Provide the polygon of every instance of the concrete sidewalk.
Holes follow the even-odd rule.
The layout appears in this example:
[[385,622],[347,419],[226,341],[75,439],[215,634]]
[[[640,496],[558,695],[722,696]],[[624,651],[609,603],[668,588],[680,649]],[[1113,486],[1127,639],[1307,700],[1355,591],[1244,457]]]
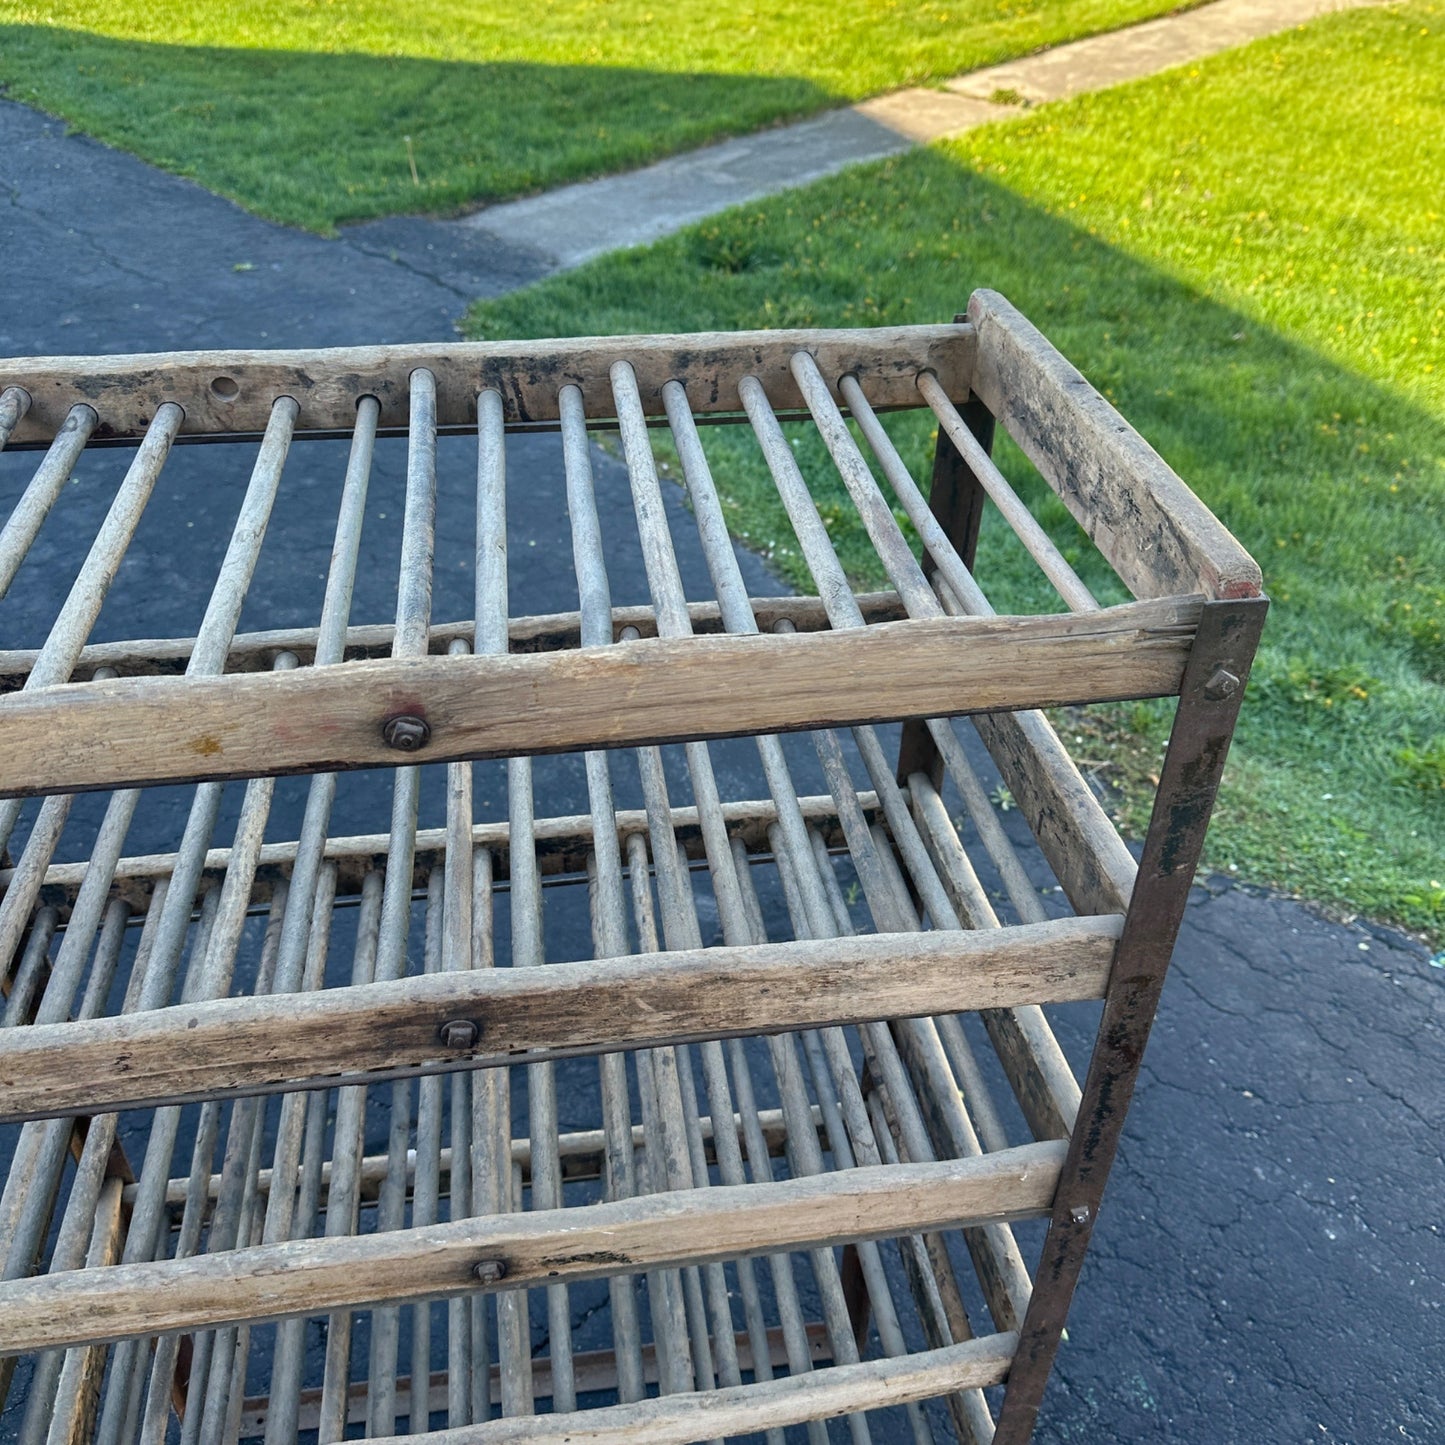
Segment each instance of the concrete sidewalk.
[[[428,223],[436,228],[539,254],[555,271],[571,268],[608,251],[646,244],[725,209],[803,185],[856,164],[882,159],[923,143],[1017,114],[1019,106],[1060,100],[1154,74],[1334,12],[1379,0],[1218,0],[1200,8],[1050,49],[1026,58],[960,76],[940,88],[903,90],[791,125],[674,156],[639,171],[598,179],[481,210],[456,221]],[[352,244],[406,246],[417,239],[415,223],[387,220],[347,229]]]

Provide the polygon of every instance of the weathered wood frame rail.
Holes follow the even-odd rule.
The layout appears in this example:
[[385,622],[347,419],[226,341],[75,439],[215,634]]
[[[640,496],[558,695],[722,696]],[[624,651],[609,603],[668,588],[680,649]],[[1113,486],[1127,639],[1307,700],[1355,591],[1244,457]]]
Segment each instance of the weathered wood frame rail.
[[514,1288],[555,1278],[605,1278],[620,1266],[681,1265],[977,1223],[1036,1217],[1052,1204],[1064,1146],[1047,1141],[957,1161],[854,1169],[810,1179],[652,1195],[643,1199],[459,1223],[372,1237],[291,1243],[186,1261],[120,1266],[113,1272],[80,1271],[0,1287],[0,1354],[91,1343],[233,1321],[257,1321],[323,1313],[337,1306],[442,1297],[479,1288],[478,1263],[503,1262],[491,1287]]
[[[426,722],[431,735],[414,759],[442,762],[642,745],[884,721],[1170,695],[1178,688],[1200,603],[1171,597],[1077,617],[967,618],[881,624],[851,632],[637,640],[600,648],[530,655],[396,658],[210,679],[130,678],[26,690],[0,698],[0,797],[395,765],[398,756],[383,738],[387,719],[408,714]],[[732,699],[725,721],[707,708],[718,695]]]
[[[80,651],[70,681],[81,681],[104,667],[120,677],[183,674],[196,646],[195,638],[166,638],[89,644]],[[302,667],[315,662],[319,628],[283,628],[235,636],[226,654],[224,673],[269,672],[278,653],[293,653]],[[580,614],[574,611],[509,620],[509,650],[514,653],[550,652],[580,646]],[[821,600],[804,595],[750,600],[760,633],[772,632],[786,618],[798,631],[817,631],[829,626]],[[348,627],[343,644],[345,661],[391,657],[396,628],[391,623]],[[21,688],[40,654],[38,649],[0,651],[0,694]],[[656,610],[649,606],[612,608],[613,642],[621,641],[623,632],[631,627],[643,639],[657,636]],[[883,591],[859,595],[858,601],[867,622],[898,621],[907,615],[895,593]],[[431,625],[427,649],[428,655],[446,656],[453,642],[469,638],[475,624],[468,620]],[[725,632],[717,602],[693,602],[687,608],[695,632],[705,634]]]
[[737,385],[745,375],[762,379],[779,407],[797,409],[802,402],[789,372],[790,357],[802,346],[814,351],[833,376],[855,371],[874,377],[885,398],[914,405],[914,379],[921,366],[936,369],[950,386],[967,386],[973,344],[969,327],[917,326],[867,330],[746,332],[503,343],[442,343],[297,351],[223,351],[107,357],[0,360],[0,392],[12,385],[30,397],[28,410],[12,429],[12,444],[51,440],[75,405],[90,406],[101,419],[95,434],[101,438],[140,438],[162,402],[174,402],[186,412],[179,435],[261,433],[276,397],[289,394],[299,403],[298,430],[351,431],[359,397],[374,396],[380,404],[379,428],[406,427],[410,377],[420,367],[435,375],[438,427],[476,426],[476,394],[491,389],[501,393],[508,423],[558,420],[558,391],[570,385],[581,391],[589,420],[613,419],[608,371],[620,355],[630,359],[647,410],[660,414],[663,384],[685,376],[694,409],[702,414],[741,412]]
[[[939,1395],[966,1445],[1024,1445],[1030,1436],[1135,1082],[1267,605],[1256,564],[1151,448],[1007,300],[981,290],[951,326],[0,362],[0,447],[48,448],[0,537],[2,597],[88,445],[134,446],[126,478],[44,647],[0,654],[0,836],[12,837],[25,796],[46,798],[0,882],[0,1120],[24,1120],[0,1220],[0,1398],[17,1350],[41,1350],[26,1438],[117,1441],[132,1428],[160,1439],[172,1403],[202,1439],[219,1439],[241,1406],[272,1442],[301,1428],[301,1316],[330,1313],[325,1379],[305,1417],[329,1441],[352,1419],[351,1310],[374,1306],[364,1422],[373,1439],[396,1428],[400,1307],[447,1297],[449,1431],[427,1435],[436,1382],[421,1369],[409,1424],[439,1445],[545,1438],[681,1441],[818,1420],[901,1403],[920,1442],[929,1429],[915,1402]],[[241,516],[197,636],[91,644],[89,633],[174,442],[261,440]],[[352,438],[327,597],[318,627],[238,635],[236,627],[292,438]],[[1040,708],[1156,696],[1180,698],[1142,858],[1137,865]],[[506,614],[506,437],[537,427],[561,431],[580,610],[515,620]],[[750,598],[737,569],[699,425],[751,427],[817,587],[810,598]],[[477,436],[477,616],[439,625],[430,619],[438,435]],[[390,433],[409,440],[396,624],[348,625],[373,444]],[[588,426],[620,430],[652,602],[612,608],[592,486]],[[813,425],[876,551],[889,590],[854,596],[782,423]],[[990,455],[1002,425],[1137,601],[1105,608]],[[1060,597],[1056,615],[998,616],[973,571],[980,519],[993,507]],[[567,1288],[607,1278],[616,1342],[603,1370],[619,1404],[578,1413]],[[665,425],[677,447],[717,602],[687,602],[648,439]],[[1076,916],[1052,920],[952,720],[970,719]],[[542,967],[542,883],[559,875],[588,880],[594,959]],[[126,857],[122,845],[140,786],[198,783],[176,852]],[[337,771],[392,768],[390,832],[329,837]],[[551,1059],[596,1057],[603,1127],[561,1136]],[[531,758],[584,753],[589,813],[537,819]],[[932,486],[925,496],[878,416],[907,407],[930,409],[939,426]],[[1081,1088],[1042,1006],[1102,999],[1102,1024]],[[707,744],[756,736],[768,797],[723,801]],[[236,1099],[220,1170],[196,1148],[190,1175],[171,1169],[182,1100],[218,1129],[220,1100]],[[89,862],[52,861],[75,792],[115,788]],[[264,843],[273,777],[311,773],[305,824],[289,843]],[[278,1318],[269,1400],[239,1401],[250,1323]],[[471,761],[506,757],[507,822],[474,822]],[[800,798],[777,734],[812,731],[827,794]],[[255,995],[227,997],[248,909],[267,918]],[[138,1172],[118,1150],[114,1111],[154,1106],[151,1145]],[[775,869],[795,941],[770,944],[752,873]],[[446,826],[417,829],[423,763],[447,764]],[[356,910],[350,986],[325,969],[336,904]],[[958,1227],[990,1322],[975,1331],[944,1233]],[[1008,1085],[999,1108],[958,1013],[977,1013]],[[211,847],[221,782],[247,779],[233,845]],[[758,1110],[744,1035],[763,1036],[780,1107]],[[671,807],[659,744],[683,742],[694,804]],[[616,809],[608,767],[634,748],[645,807]],[[690,867],[711,880],[724,942],[704,948]],[[105,1012],[130,922],[142,924],[123,1013]],[[510,889],[511,967],[494,968],[492,890]],[[1048,1216],[1042,1259],[1031,1275],[1008,1221]],[[363,1150],[368,1087],[392,1109],[385,1154]],[[551,1336],[544,1378],[532,1370],[527,1311],[544,1301]],[[823,1319],[800,1314],[787,1252],[811,1267]],[[68,1156],[75,1172],[46,1275],[26,1278],[42,1262]],[[872,931],[859,935],[831,855],[846,857]],[[768,1255],[779,1325],[767,1325],[749,1260]],[[509,1088],[526,1073],[531,1136],[514,1140]],[[645,1273],[655,1318],[645,1349],[629,1277]],[[563,1184],[598,1179],[606,1201],[564,1208]],[[407,956],[415,898],[425,898],[425,960]],[[905,722],[896,770],[871,725]],[[423,741],[400,754],[383,730],[403,715]],[[915,1310],[927,1349],[909,1354],[899,1301]],[[413,1349],[428,1359],[432,1315],[415,1308]],[[881,1238],[897,1239],[904,1285],[882,1268]],[[1006,902],[979,881],[979,852],[995,866]],[[981,1387],[1007,1382],[997,1422]],[[486,1331],[495,1319],[497,1422]],[[278,1095],[274,1146],[260,1128]],[[379,1233],[356,1232],[373,1199]]]
[[[1103,998],[1122,918],[1067,919],[991,932],[935,932],[638,955],[596,963],[553,964],[543,973],[516,969],[473,971],[323,990],[300,1004],[290,996],[216,1000],[83,1023],[36,1025],[0,1037],[0,1122],[260,1092],[367,1082],[367,1077],[432,1072],[727,1037],[959,1011]],[[474,1023],[480,1037],[469,1048],[446,1050],[441,1043],[442,1026],[460,1018]]]

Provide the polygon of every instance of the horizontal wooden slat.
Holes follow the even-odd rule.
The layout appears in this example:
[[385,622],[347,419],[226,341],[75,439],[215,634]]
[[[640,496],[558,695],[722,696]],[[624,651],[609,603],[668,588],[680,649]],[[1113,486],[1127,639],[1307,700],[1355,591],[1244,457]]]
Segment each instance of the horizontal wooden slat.
[[[0,796],[24,796],[156,783],[230,778],[626,746],[892,720],[1167,695],[1176,692],[1198,618],[1199,599],[1171,598],[1074,616],[949,618],[891,623],[846,632],[653,639],[549,654],[378,659],[284,672],[203,678],[133,678],[41,688],[0,698]],[[430,740],[420,752],[398,753],[383,742],[384,720],[399,714],[419,716],[430,725]]]
[[[590,813],[537,819],[530,844],[539,872],[547,878],[584,872],[593,837]],[[391,835],[383,833],[327,838],[322,857],[338,865],[338,893],[344,899],[359,892],[365,872],[386,863]],[[131,902],[139,916],[145,913],[155,881],[175,872],[177,853],[123,856],[113,873],[117,895]],[[767,830],[778,818],[777,805],[770,799],[722,803],[720,812],[731,836],[740,840],[751,853],[770,857]],[[68,918],[69,906],[90,865],[85,861],[50,865],[43,876],[41,899],[59,908],[62,922]],[[293,840],[264,844],[259,851],[253,898],[269,897],[275,876],[289,874],[297,856],[298,843]],[[494,881],[510,877],[510,826],[506,821],[473,825],[472,844],[492,851]],[[694,805],[669,810],[672,831],[690,859],[705,857],[699,812]],[[427,875],[447,846],[446,829],[430,828],[416,832],[414,886],[425,888]],[[836,802],[829,794],[800,797],[799,808],[830,844],[839,834]],[[619,839],[647,831],[648,818],[644,809],[625,809],[613,814]],[[234,857],[231,847],[208,849],[202,866],[205,874],[222,875]],[[859,808],[872,820],[881,808],[875,792],[858,793]],[[0,868],[0,892],[9,886],[18,870]]]
[[[299,1083],[510,1062],[870,1020],[1103,997],[1121,919],[1064,919],[989,932],[941,931],[675,951],[525,969],[492,969],[429,975],[290,996],[238,997],[96,1020],[10,1029],[0,1036],[0,1121],[67,1113],[92,1113],[177,1099],[277,1090]],[[471,1020],[481,1033],[471,1050],[447,1049],[438,1040],[443,1023]]]
[[[87,645],[82,651],[69,680],[88,680],[98,668],[107,667],[120,677],[183,674],[196,644],[193,637],[127,640]],[[318,628],[277,629],[236,635],[221,671],[228,673],[271,671],[278,652],[292,652],[303,667],[314,662]],[[580,614],[574,611],[511,619],[508,626],[510,651],[521,653],[552,651],[580,646]],[[799,631],[827,630],[829,623],[821,599],[807,595],[749,599],[760,632],[770,632],[784,618]],[[344,660],[389,657],[392,653],[395,628],[390,623],[349,627],[344,646]],[[39,655],[35,649],[0,650],[0,694],[20,689]],[[860,594],[856,601],[869,623],[900,620],[907,615],[895,591]],[[657,636],[656,612],[648,605],[612,609],[613,641],[631,626],[643,637]],[[455,639],[472,640],[475,624],[469,620],[435,624],[430,628],[428,653],[444,656]],[[695,633],[724,632],[717,602],[693,602],[687,608]]]
[[967,395],[973,352],[973,328],[951,324],[850,330],[790,330],[509,342],[446,343],[308,350],[178,352],[125,356],[47,357],[0,360],[0,390],[12,384],[28,392],[32,405],[15,428],[12,444],[49,440],[76,402],[89,403],[101,417],[96,439],[140,436],[160,403],[173,400],[186,410],[181,435],[263,431],[276,397],[289,394],[301,405],[297,431],[347,429],[355,424],[357,399],[367,394],[378,398],[382,429],[406,425],[410,372],[423,366],[436,376],[438,426],[476,425],[476,393],[493,388],[501,393],[508,423],[557,419],[559,389],[570,384],[581,388],[588,417],[608,418],[615,414],[608,370],[620,358],[632,363],[645,410],[662,414],[661,387],[671,379],[685,383],[693,410],[701,414],[741,411],[737,385],[745,374],[759,377],[777,407],[797,407],[803,403],[787,366],[796,350],[812,352],[831,385],[847,371],[866,376],[874,405],[919,405],[915,377],[924,368],[935,370],[952,397]]
[[[568,1182],[600,1178],[603,1172],[606,1131],[598,1129],[559,1134],[556,1147],[564,1180]],[[389,1154],[365,1155],[358,1166],[361,1198],[373,1198],[392,1170]],[[764,1109],[758,1111],[759,1126],[771,1157],[783,1154],[788,1133],[781,1109]],[[511,1162],[521,1170],[525,1188],[530,1186],[532,1151],[530,1138],[512,1138]],[[190,1191],[190,1179],[176,1176],[167,1182],[165,1200],[168,1205],[184,1205]],[[711,1164],[717,1162],[711,1116],[703,1116],[698,1122],[706,1160]],[[447,1194],[450,1184],[452,1150],[447,1146],[439,1152],[440,1194]],[[321,1167],[320,1209],[327,1209],[333,1166],[329,1159]],[[256,1189],[263,1196],[271,1191],[274,1170],[265,1167],[257,1172]],[[405,1162],[408,1195],[415,1181],[416,1150],[408,1149]],[[810,1116],[822,1148],[828,1147],[819,1109],[815,1104]],[[206,1199],[216,1199],[223,1176],[213,1173],[206,1186]],[[633,1148],[644,1148],[646,1136],[642,1125],[632,1126]],[[139,1185],[127,1183],[121,1196],[128,1206],[136,1199]],[[734,1115],[735,1131],[743,1145],[742,1116]]]
[[1047,719],[1037,711],[977,716],[974,724],[1073,907],[1081,913],[1108,913],[1126,911],[1137,872],[1134,859]]
[[[833,1366],[829,1369],[701,1393],[674,1394],[592,1410],[503,1419],[405,1437],[413,1445],[524,1445],[528,1442],[565,1442],[569,1445],[687,1445],[692,1442],[746,1435],[870,1409],[881,1409],[999,1383],[1005,1379],[1018,1343],[1016,1334],[991,1335],[917,1354]],[[402,1437],[372,1437],[372,1445],[402,1445]]]
[[1260,596],[1262,577],[1258,565],[1164,460],[1021,313],[995,291],[975,291],[967,312],[979,335],[973,388],[1066,505],[1134,594],[1140,597],[1199,592],[1218,599]]
[[479,1217],[451,1223],[368,1235],[274,1244],[190,1258],[68,1272],[0,1284],[0,1355],[237,1323],[323,1313],[336,1309],[496,1290],[473,1273],[479,1261],[501,1261],[506,1269],[502,1289],[637,1273],[645,1270],[1038,1216],[1051,1208],[1066,1146],[1049,1140],[962,1160],[861,1168],[782,1181],[673,1192],[565,1209]]
[[[576,1353],[573,1357],[574,1389],[578,1395],[617,1390],[618,1380],[615,1353],[610,1349]],[[269,1400],[266,1396],[247,1397],[241,1408],[239,1438],[244,1440],[265,1434]],[[812,1363],[825,1364],[833,1358],[826,1324],[816,1320],[804,1327]],[[302,1391],[296,1429],[301,1432],[316,1430],[320,1421],[321,1387]],[[347,1389],[347,1424],[365,1424],[367,1415],[368,1380],[354,1380]],[[553,1391],[550,1356],[542,1355],[533,1358],[531,1366],[534,1399],[548,1399]],[[429,1415],[447,1410],[449,1375],[445,1370],[430,1372],[428,1396]],[[767,1331],[770,1360],[775,1369],[788,1366],[788,1354],[781,1326]],[[643,1379],[648,1384],[657,1384],[660,1377],[655,1343],[648,1341],[641,1345]],[[734,1347],[740,1369],[746,1373],[754,1368],[751,1340],[745,1331],[734,1335]],[[489,1371],[490,1400],[494,1406],[502,1405],[501,1368],[494,1362]],[[413,1379],[402,1375],[397,1380],[398,1398],[407,1397]]]

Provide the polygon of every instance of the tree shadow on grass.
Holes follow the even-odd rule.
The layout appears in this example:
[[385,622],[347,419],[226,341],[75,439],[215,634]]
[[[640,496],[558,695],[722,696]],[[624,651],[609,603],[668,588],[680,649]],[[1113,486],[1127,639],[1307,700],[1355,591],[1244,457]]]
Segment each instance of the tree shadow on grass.
[[[1440,903],[1423,885],[1438,874],[1436,798],[1399,780],[1402,752],[1439,734],[1445,662],[1438,623],[1445,615],[1445,531],[1440,526],[1445,425],[1440,416],[990,180],[939,147],[860,169],[714,218],[649,248],[616,254],[511,295],[475,305],[468,332],[488,337],[798,326],[855,326],[936,322],[962,310],[976,285],[1002,290],[1118,407],[1260,560],[1274,604],[1244,715],[1233,776],[1248,782],[1225,815],[1234,855],[1251,873],[1421,927],[1441,927]],[[756,445],[743,428],[709,428],[707,441],[734,530],[804,590],[814,590]],[[800,432],[797,450],[844,563],[864,586],[881,582],[874,554],[817,438]],[[996,515],[985,519],[979,575],[998,607],[1048,606],[1047,587]],[[999,455],[1063,548],[1107,597],[1107,586],[1070,516],[1005,440]],[[929,475],[933,429],[927,413],[889,419],[916,477]],[[1162,719],[1140,719],[1149,734]]]
[[[325,232],[342,222],[404,212],[443,212],[642,164],[658,157],[821,109],[840,97],[802,78],[659,72],[640,69],[507,63],[478,64],[404,57],[165,45],[127,41],[49,26],[0,26],[0,84],[10,99],[37,106],[87,133],[200,183],[271,219]],[[406,137],[417,169],[412,178]]]

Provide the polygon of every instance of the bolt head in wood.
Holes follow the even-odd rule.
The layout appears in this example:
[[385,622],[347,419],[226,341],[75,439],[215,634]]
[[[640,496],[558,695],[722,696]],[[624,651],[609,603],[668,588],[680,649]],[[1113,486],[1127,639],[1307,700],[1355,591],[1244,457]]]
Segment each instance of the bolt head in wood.
[[1203,691],[1206,698],[1212,701],[1223,701],[1235,695],[1240,687],[1240,680],[1235,674],[1223,668],[1218,668],[1205,684]]
[[506,1277],[507,1270],[506,1263],[500,1259],[484,1259],[477,1262],[472,1268],[472,1274],[480,1283],[495,1283]]
[[1087,1223],[1092,1212],[1087,1204],[1073,1206],[1070,1210],[1070,1218],[1077,1225],[1082,1225]]
[[398,715],[387,719],[382,726],[383,738],[387,746],[404,752],[415,752],[425,746],[430,736],[430,727],[424,719],[413,715]]
[[461,1049],[469,1049],[476,1044],[480,1032],[478,1026],[472,1020],[458,1019],[445,1022],[439,1031],[439,1036],[443,1044],[450,1048]]

